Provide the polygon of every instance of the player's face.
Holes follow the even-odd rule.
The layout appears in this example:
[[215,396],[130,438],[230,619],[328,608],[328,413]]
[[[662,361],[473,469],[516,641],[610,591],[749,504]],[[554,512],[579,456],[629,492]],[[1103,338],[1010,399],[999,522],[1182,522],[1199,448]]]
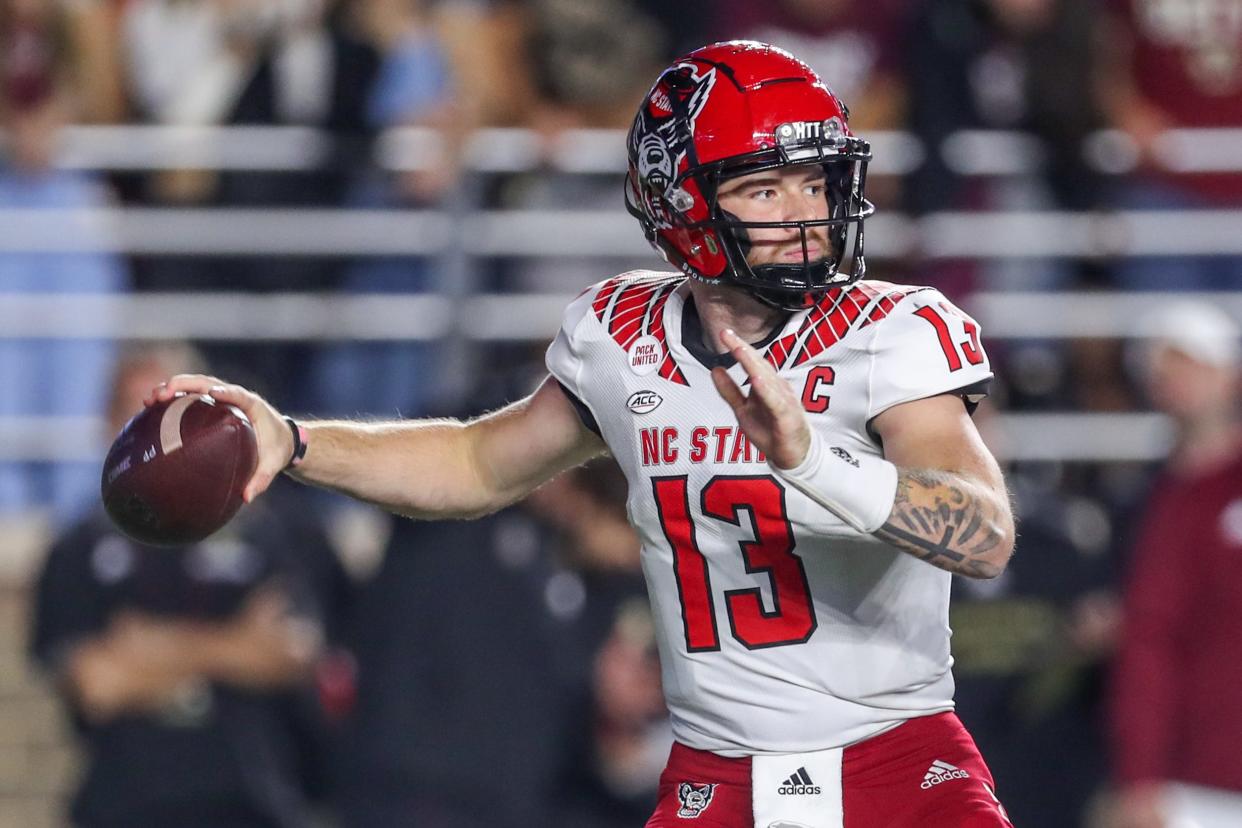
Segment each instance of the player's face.
[[[818,163],[763,171],[730,179],[722,183],[718,196],[719,205],[725,211],[744,221],[763,222],[821,220],[830,217],[825,191],[825,173]],[[746,260],[753,266],[771,264],[802,264],[803,256],[800,231],[796,228],[752,228],[747,230],[751,244]],[[807,229],[807,260],[814,262],[826,258],[830,253],[827,226],[816,226]]]

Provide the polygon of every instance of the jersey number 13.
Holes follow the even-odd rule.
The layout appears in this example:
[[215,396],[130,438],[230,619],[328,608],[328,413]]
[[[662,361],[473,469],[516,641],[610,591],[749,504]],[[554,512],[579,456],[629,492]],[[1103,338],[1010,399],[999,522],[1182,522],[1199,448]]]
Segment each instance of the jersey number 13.
[[[700,493],[702,515],[741,528],[744,512],[754,538],[738,542],[746,572],[769,576],[772,610],[765,608],[759,587],[723,592],[732,636],[749,649],[805,643],[818,627],[803,562],[794,552],[795,540],[787,514],[784,489],[772,476],[720,476],[712,478]],[[690,515],[687,476],[653,478],[653,489],[662,529],[673,551],[673,562],[688,652],[715,651],[721,649],[708,562],[699,546],[697,529]]]

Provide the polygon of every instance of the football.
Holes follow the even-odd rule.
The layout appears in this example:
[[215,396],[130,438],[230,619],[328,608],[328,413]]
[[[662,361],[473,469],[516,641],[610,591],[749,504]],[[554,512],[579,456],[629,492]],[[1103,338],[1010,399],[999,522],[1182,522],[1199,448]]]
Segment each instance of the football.
[[242,505],[242,491],[256,468],[258,452],[253,426],[240,410],[203,395],[181,395],[149,407],[132,418],[114,440],[104,464],[101,483],[102,503],[113,522],[127,535],[144,544],[179,545],[197,542],[223,527]]

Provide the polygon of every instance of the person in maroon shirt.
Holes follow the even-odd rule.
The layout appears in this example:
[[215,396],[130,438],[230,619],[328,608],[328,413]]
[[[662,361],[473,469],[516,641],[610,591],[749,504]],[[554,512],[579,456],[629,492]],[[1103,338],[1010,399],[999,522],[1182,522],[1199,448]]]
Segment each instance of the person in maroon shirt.
[[[1242,129],[1242,0],[1100,0],[1104,12],[1098,44],[1097,99],[1111,124],[1131,137],[1138,152],[1139,168],[1117,200],[1121,209],[1242,208],[1242,171],[1228,171],[1223,164],[1212,170],[1213,159],[1201,149],[1197,151],[1168,136],[1168,130],[1226,128]],[[1235,256],[1196,256],[1175,258],[1155,257],[1128,260],[1116,271],[1119,286],[1134,289],[1234,289],[1242,278],[1242,258]],[[1185,167],[1207,167],[1190,172]]]
[[1242,397],[1238,328],[1228,316],[1209,304],[1175,304],[1163,311],[1145,362],[1147,387],[1156,408],[1171,416],[1176,434],[1173,449],[1144,508],[1145,519],[1131,563],[1125,597],[1124,629],[1112,683],[1110,735],[1118,794],[1115,812],[1115,828],[1164,828],[1188,823],[1205,828],[1242,825],[1242,693],[1242,622],[1242,425],[1237,414]]
[[764,4],[747,0],[716,0],[716,29],[710,33],[720,40],[752,39],[778,46],[798,55],[822,77],[831,78],[832,90],[843,100],[858,103],[851,109],[850,126],[857,132],[895,128],[900,124],[905,104],[905,88],[900,58],[905,24],[910,15],[909,4],[896,0],[870,0],[864,4],[847,0],[776,0]]
[[[1104,66],[1102,103],[1115,125],[1129,133],[1146,161],[1160,162],[1159,136],[1164,130],[1180,128],[1242,128],[1242,0],[1216,0],[1207,3],[1182,0],[1105,0],[1107,37],[1099,39]],[[1205,201],[1235,206],[1242,202],[1242,174],[1184,174],[1168,181],[1197,195]]]

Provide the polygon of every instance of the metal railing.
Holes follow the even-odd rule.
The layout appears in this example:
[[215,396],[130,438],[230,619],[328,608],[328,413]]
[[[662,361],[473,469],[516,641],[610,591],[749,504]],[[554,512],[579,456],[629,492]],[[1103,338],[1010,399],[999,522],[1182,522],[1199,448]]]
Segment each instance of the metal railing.
[[[64,129],[56,156],[59,166],[72,169],[147,170],[190,168],[225,170],[314,170],[330,160],[334,145],[330,135],[309,127],[277,126],[190,127],[125,125],[121,126],[77,126]],[[513,172],[540,168],[579,173],[611,173],[625,171],[623,130],[575,129],[550,137],[525,129],[480,129],[463,138],[452,154],[465,169],[482,172]],[[927,148],[912,134],[896,131],[879,131],[866,134],[873,148],[872,174],[901,176],[919,167],[932,151],[938,153],[949,171],[968,176],[1022,175],[1038,171],[1046,155],[1038,139],[1023,132],[991,130],[961,130],[948,135],[938,147]],[[1194,173],[1242,170],[1242,129],[1230,128],[1172,129],[1155,142],[1154,159],[1171,172]],[[375,143],[374,162],[382,168],[397,170],[431,169],[444,163],[450,157],[444,136],[428,128],[404,127],[385,130]],[[1103,130],[1088,137],[1082,149],[1085,162],[1102,173],[1121,174],[1134,170],[1140,158],[1132,139],[1117,130]]]
[[[478,294],[471,271],[486,257],[538,258],[595,257],[605,262],[597,276],[607,276],[609,260],[645,257],[658,264],[620,203],[610,210],[480,210],[469,194],[445,210],[115,208],[92,210],[0,210],[0,254],[100,251],[137,255],[194,254],[266,256],[431,256],[463,278],[441,279],[452,287],[444,293],[337,295],[297,292],[262,294],[202,292],[96,296],[0,292],[0,339],[76,338],[296,341],[455,341],[461,343],[548,340],[570,296],[546,294]],[[918,218],[884,213],[869,222],[868,254],[875,259],[1033,259],[1132,256],[1242,254],[1242,210],[1071,213],[1050,211],[944,212]],[[320,169],[334,155],[333,141],[324,133],[297,127],[170,128],[166,127],[74,127],[65,131],[56,162],[65,169],[150,170],[185,168],[285,171]],[[1154,414],[1002,414],[989,424],[998,453],[1010,460],[1151,460],[1163,455],[1169,440],[1168,422]],[[988,340],[1142,336],[1135,323],[1168,300],[1167,294],[984,292],[973,296],[969,309],[981,320]],[[524,130],[484,130],[467,137],[456,158],[466,176],[540,170],[613,176],[624,171],[623,134],[617,131],[573,130],[550,141]],[[1043,153],[1037,140],[1018,133],[958,132],[930,151],[907,133],[869,135],[876,150],[875,175],[902,175],[918,167],[931,151],[939,152],[949,169],[966,176],[1030,176],[1039,170]],[[95,419],[0,419],[0,460],[83,460],[97,458],[103,435]],[[1157,156],[1171,171],[1242,171],[1242,129],[1168,132],[1157,146]],[[387,132],[375,142],[373,162],[389,170],[416,170],[446,162],[442,137],[428,130],[400,129]],[[1133,169],[1138,157],[1123,135],[1107,132],[1092,136],[1083,151],[1097,169],[1116,174]],[[1201,295],[1242,319],[1242,293]]]

